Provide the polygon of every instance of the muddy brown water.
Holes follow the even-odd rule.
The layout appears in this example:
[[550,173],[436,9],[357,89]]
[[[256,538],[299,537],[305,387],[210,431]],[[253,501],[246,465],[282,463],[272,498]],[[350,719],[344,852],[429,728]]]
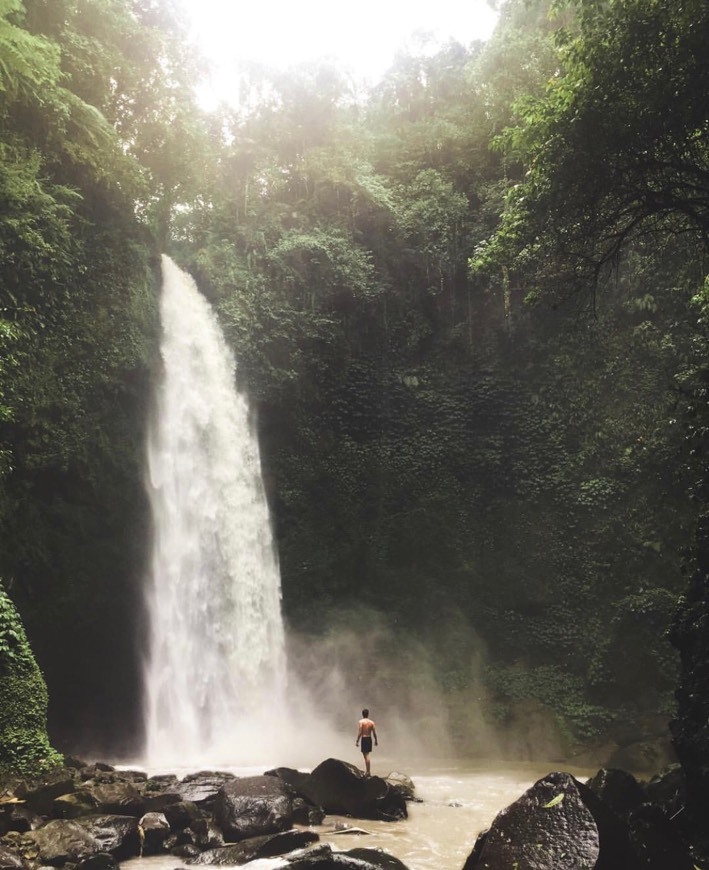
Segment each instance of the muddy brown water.
[[[409,818],[401,822],[387,823],[327,815],[323,825],[311,828],[319,834],[322,842],[330,844],[333,850],[344,851],[358,847],[379,848],[398,858],[411,870],[455,870],[462,867],[474,844],[477,835],[488,827],[498,812],[521,795],[528,787],[551,770],[565,769],[583,781],[596,771],[563,766],[557,763],[471,762],[441,762],[417,765],[414,769],[404,763],[377,759],[377,774],[386,775],[384,771],[404,771],[414,780],[417,796],[422,802],[408,804]],[[122,870],[173,870],[189,866],[172,856],[159,856],[122,862]],[[280,866],[280,860],[253,861],[248,867],[257,870],[269,870]],[[334,833],[337,824],[351,825],[367,833],[356,834]],[[264,771],[234,769],[236,775],[253,775]]]

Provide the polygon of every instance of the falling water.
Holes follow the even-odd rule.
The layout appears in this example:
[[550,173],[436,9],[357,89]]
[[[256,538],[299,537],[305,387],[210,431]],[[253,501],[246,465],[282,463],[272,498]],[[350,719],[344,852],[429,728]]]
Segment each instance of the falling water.
[[148,601],[150,629],[146,682],[147,762],[152,766],[181,767],[208,764],[238,764],[253,760],[260,747],[266,748],[282,708],[285,677],[284,635],[280,607],[280,580],[261,474],[259,451],[246,397],[235,388],[235,362],[221,332],[216,317],[192,279],[164,256],[161,306],[163,375],[155,396],[155,411],[147,441],[147,485],[152,511],[154,534]]

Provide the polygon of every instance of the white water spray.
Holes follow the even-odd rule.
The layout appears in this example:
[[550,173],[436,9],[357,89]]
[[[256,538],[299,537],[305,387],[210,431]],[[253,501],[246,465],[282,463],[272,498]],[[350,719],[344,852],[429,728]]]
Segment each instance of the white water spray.
[[153,767],[180,767],[253,763],[272,753],[285,703],[284,634],[280,606],[280,579],[262,481],[259,452],[246,398],[234,388],[235,361],[225,342],[214,314],[192,279],[164,256],[161,308],[163,376],[157,389],[155,414],[149,430],[147,484],[153,517],[154,537],[148,600],[150,631],[146,684],[147,763]]

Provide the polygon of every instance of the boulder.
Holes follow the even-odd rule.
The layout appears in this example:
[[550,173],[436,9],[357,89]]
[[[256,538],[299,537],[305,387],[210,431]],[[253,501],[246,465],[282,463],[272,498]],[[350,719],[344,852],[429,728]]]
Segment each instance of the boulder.
[[655,776],[644,786],[648,802],[663,809],[666,814],[671,817],[683,815],[688,799],[686,781],[683,769],[678,765],[673,765],[662,773]]
[[696,865],[688,846],[677,827],[662,809],[645,803],[630,814],[629,821],[631,842],[641,862],[641,866],[647,870],[692,870]]
[[346,853],[349,857],[368,862],[370,866],[384,870],[407,870],[406,866],[398,859],[380,849],[364,848],[356,848],[347,851]]
[[323,809],[318,807],[298,795],[293,800],[293,823],[306,826],[314,826],[322,824],[325,817],[325,813]]
[[190,829],[194,836],[194,842],[203,850],[220,848],[225,845],[223,835],[219,828],[215,826],[209,818],[201,818],[196,820],[191,824]]
[[190,861],[200,855],[200,848],[190,842],[182,845],[177,846],[170,850],[171,855]]
[[157,794],[168,792],[175,792],[179,780],[177,776],[173,774],[154,775],[146,780],[143,794],[147,795],[152,793]]
[[586,783],[587,787],[607,806],[621,819],[626,819],[631,811],[637,809],[645,800],[645,793],[642,787],[632,774],[620,769],[601,769],[590,779]]
[[144,795],[145,809],[145,813],[155,812],[159,813],[163,813],[165,808],[173,804],[180,803],[182,799],[178,793],[174,792],[166,792],[162,793],[150,793]]
[[415,794],[415,786],[411,778],[405,774],[398,772],[391,772],[384,779],[390,787],[400,794],[403,799],[407,801],[417,801]]
[[165,840],[170,833],[170,826],[164,814],[155,812],[147,813],[138,822],[141,844],[141,854],[146,856],[159,854],[162,853]]
[[98,844],[100,851],[112,853],[120,860],[139,855],[141,842],[138,821],[134,816],[111,814],[103,814],[80,818],[75,822],[85,829]]
[[214,808],[215,820],[222,830],[227,840],[238,841],[255,836],[277,833],[287,830],[292,826],[293,818],[292,797],[283,782],[275,776],[259,776],[234,779],[224,784],[218,792]]
[[73,819],[99,811],[99,805],[97,800],[88,790],[80,789],[80,790],[66,794],[61,795],[54,799],[51,813],[52,817],[60,819]]
[[500,870],[517,866],[526,870],[637,870],[641,865],[630,843],[628,827],[607,808],[593,792],[568,773],[552,772],[537,782],[517,800],[499,813],[488,831],[481,835],[464,866],[464,870]]
[[197,807],[194,803],[186,801],[180,801],[176,803],[169,804],[164,808],[163,813],[173,831],[178,831],[183,830],[188,827],[200,817],[200,813]]
[[118,870],[119,864],[115,856],[109,853],[101,852],[81,862],[78,866],[78,870]]
[[204,771],[186,776],[171,790],[177,791],[183,801],[188,801],[200,806],[211,806],[215,801],[217,794],[224,784],[235,779],[235,775],[227,772]]
[[185,830],[170,833],[166,838],[163,845],[165,851],[174,854],[174,850],[185,845],[195,845],[193,833],[188,829],[183,829]]
[[208,850],[189,862],[190,864],[231,866],[243,864],[251,860],[281,856],[298,849],[302,849],[319,840],[318,835],[313,832],[291,830],[276,834],[245,839],[238,843],[224,846],[220,848]]
[[28,808],[38,815],[43,816],[51,815],[54,799],[61,795],[69,793],[75,790],[75,782],[72,774],[76,771],[60,768],[39,779],[31,780],[24,780],[20,782],[14,792],[16,797],[23,800]]
[[78,864],[101,851],[101,846],[88,830],[77,822],[72,820],[52,820],[42,827],[30,833],[23,835],[24,841],[35,845],[38,851],[39,863],[55,866],[61,866],[68,862]]
[[85,783],[81,791],[86,791],[97,803],[99,813],[134,816],[138,818],[145,814],[145,801],[133,783],[120,780],[112,782],[92,784]]
[[0,870],[23,870],[25,865],[21,857],[13,850],[0,844]]
[[312,867],[321,870],[406,870],[406,866],[388,854],[374,849],[355,849],[348,852],[333,852],[330,846],[324,845],[306,851],[301,854],[288,859],[286,867],[295,870],[305,870]]
[[24,832],[30,831],[42,826],[46,820],[29,809],[21,802],[13,803],[12,802],[0,804],[0,836],[1,836],[11,831]]
[[322,807],[326,813],[351,815],[352,817],[393,821],[407,817],[406,802],[400,793],[383,779],[376,777],[366,777],[357,767],[341,760],[330,758],[318,765],[310,775],[301,774],[284,780],[312,803]]

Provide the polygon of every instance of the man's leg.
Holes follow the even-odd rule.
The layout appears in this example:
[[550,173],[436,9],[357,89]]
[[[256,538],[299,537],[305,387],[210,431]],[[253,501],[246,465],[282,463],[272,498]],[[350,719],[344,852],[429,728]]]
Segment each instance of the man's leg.
[[370,757],[369,753],[367,753],[363,755],[365,761],[366,771],[366,775],[369,776],[370,774]]

